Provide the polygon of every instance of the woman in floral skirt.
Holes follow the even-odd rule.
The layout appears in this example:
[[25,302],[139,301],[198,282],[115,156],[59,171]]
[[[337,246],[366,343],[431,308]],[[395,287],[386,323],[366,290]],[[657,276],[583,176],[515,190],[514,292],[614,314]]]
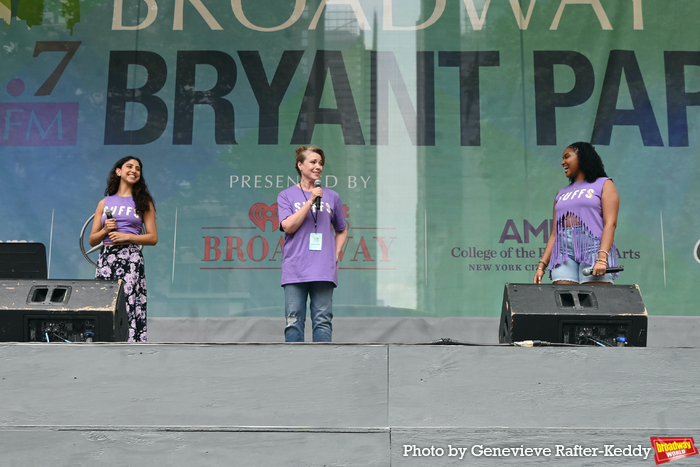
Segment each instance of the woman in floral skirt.
[[127,314],[129,322],[128,342],[145,342],[147,338],[147,314],[146,310],[147,296],[144,261],[140,245],[155,245],[158,239],[156,223],[154,202],[142,174],[142,164],[139,158],[128,156],[118,160],[108,175],[105,198],[98,203],[89,240],[90,245],[94,246],[103,243],[96,272],[96,279],[111,280],[123,279]]

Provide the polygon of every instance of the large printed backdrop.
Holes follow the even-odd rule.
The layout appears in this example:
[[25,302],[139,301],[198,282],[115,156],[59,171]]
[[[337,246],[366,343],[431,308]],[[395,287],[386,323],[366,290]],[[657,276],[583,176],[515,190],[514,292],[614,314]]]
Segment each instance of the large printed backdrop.
[[497,316],[505,282],[530,282],[550,229],[554,194],[567,182],[559,163],[565,146],[581,139],[595,143],[621,196],[617,238],[619,261],[626,268],[618,283],[639,283],[650,314],[697,314],[694,292],[699,268],[698,163],[700,103],[700,38],[695,32],[700,3],[692,0],[241,0],[138,0],[84,1],[0,0],[0,85],[0,241],[42,241],[50,250],[50,278],[90,278],[95,273],[78,248],[80,232],[102,195],[108,170],[119,157],[132,154],[144,160],[144,176],[156,200],[159,244],[146,248],[150,316],[279,316],[284,295],[279,285],[282,243],[275,203],[278,192],[296,182],[293,150],[301,144],[318,144],[327,154],[323,183],[341,194],[350,228],[335,296],[336,316]]

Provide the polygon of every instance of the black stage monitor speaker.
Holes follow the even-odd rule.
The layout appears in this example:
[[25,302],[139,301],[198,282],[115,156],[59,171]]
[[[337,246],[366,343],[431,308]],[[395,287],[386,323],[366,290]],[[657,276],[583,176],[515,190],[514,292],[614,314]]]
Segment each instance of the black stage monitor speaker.
[[506,343],[534,340],[556,343],[607,346],[624,346],[645,347],[647,339],[647,323],[648,317],[638,285],[556,285],[518,284],[506,283],[504,291],[501,318],[499,329],[499,342]]
[[47,258],[45,245],[41,243],[13,243],[0,243],[0,279],[47,279]]
[[122,281],[72,280],[0,280],[0,342],[80,342],[101,341],[105,342],[126,341],[128,337],[128,320],[126,314],[126,305]]

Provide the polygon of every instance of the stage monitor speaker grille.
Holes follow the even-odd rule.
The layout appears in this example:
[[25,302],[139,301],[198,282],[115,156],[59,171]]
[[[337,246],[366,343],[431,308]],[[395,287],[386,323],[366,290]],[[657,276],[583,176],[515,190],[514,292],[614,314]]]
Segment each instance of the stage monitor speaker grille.
[[126,304],[122,281],[74,280],[0,280],[0,342],[78,342],[101,341],[105,342],[126,341],[128,337],[128,320],[126,314]]
[[499,331],[499,343],[510,343],[531,340],[568,344],[611,346],[627,346],[642,347],[646,346],[648,317],[638,285],[576,285],[560,284],[556,285],[520,284],[505,283]]

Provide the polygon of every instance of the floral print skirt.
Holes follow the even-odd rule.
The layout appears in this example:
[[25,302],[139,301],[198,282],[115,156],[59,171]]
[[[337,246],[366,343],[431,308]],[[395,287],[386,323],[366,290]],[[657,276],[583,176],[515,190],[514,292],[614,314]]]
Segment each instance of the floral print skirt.
[[104,245],[100,254],[95,278],[99,280],[124,280],[124,289],[126,301],[126,310],[129,323],[129,342],[147,342],[147,314],[146,310],[147,300],[144,260],[142,253],[138,245],[130,244],[128,245]]

